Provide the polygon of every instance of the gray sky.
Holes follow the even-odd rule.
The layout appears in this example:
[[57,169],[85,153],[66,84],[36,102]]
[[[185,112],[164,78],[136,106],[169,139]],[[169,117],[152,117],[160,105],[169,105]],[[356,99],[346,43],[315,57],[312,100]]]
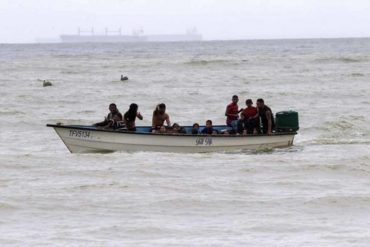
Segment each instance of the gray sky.
[[184,33],[187,28],[197,27],[198,31],[203,34],[204,39],[250,39],[293,38],[346,37],[370,37],[370,0],[0,0],[0,43],[34,42],[36,38],[51,37],[57,37],[61,34],[69,34],[76,33],[78,27],[88,29],[94,26],[97,33],[103,33],[106,26],[112,30],[122,27],[123,32],[129,34],[134,29],[144,28],[145,34]]

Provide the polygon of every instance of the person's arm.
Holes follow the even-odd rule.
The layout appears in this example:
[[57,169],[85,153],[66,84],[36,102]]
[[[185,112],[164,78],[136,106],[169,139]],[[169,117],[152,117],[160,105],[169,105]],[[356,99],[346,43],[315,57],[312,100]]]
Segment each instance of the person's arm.
[[98,127],[106,125],[107,123],[106,118],[104,121],[100,122],[94,124],[94,126]]
[[168,114],[166,114],[166,119],[165,120],[168,127],[170,127],[171,126],[170,119]]
[[240,116],[238,115],[240,114],[225,114],[225,116],[236,117]]
[[94,126],[99,127],[107,125],[109,121],[108,122],[109,113],[107,117],[105,117],[104,121],[99,122],[94,124]]
[[254,118],[259,118],[259,109],[257,108],[256,107],[257,111],[257,112],[255,116],[252,117]]
[[124,120],[123,119],[121,114],[116,114],[118,115],[115,115],[112,119],[110,123],[110,126],[116,125],[116,123],[120,123]]
[[272,124],[271,113],[270,111],[266,111],[266,116],[268,123],[268,130],[267,134],[270,134],[268,135],[272,134]]
[[152,123],[152,128],[156,128],[155,121],[156,123],[156,117],[154,113],[153,112]]
[[226,107],[225,116],[233,117],[237,117],[240,115],[236,114],[231,114],[229,113],[229,109],[227,108]]
[[120,113],[119,112],[117,121],[123,121],[123,115]]
[[125,114],[122,121],[120,121],[124,124],[123,125],[127,126],[127,120]]
[[143,120],[143,117],[140,112],[137,112],[137,118],[140,118],[138,119]]

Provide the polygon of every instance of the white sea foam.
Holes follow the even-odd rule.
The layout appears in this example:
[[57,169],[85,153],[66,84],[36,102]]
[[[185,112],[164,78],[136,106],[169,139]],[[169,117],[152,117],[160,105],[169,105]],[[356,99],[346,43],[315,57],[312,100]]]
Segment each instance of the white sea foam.
[[[188,43],[52,45],[0,45],[0,171],[0,246],[268,246],[367,246],[370,241],[369,215],[370,209],[370,116],[369,94],[370,40],[362,39],[349,43],[345,40],[250,41]],[[201,154],[131,153],[90,154],[86,155],[70,154],[52,129],[44,127],[46,123],[92,123],[103,119],[109,103],[116,102],[121,111],[125,111],[131,102],[137,102],[144,119],[140,124],[150,124],[152,110],[159,102],[165,102],[173,121],[182,124],[202,123],[211,118],[216,123],[224,123],[224,109],[233,94],[239,94],[242,106],[244,99],[262,97],[274,112],[291,109],[299,112],[301,129],[293,147],[263,152],[241,152]],[[53,81],[53,87],[43,88],[39,80]],[[128,82],[120,82],[121,73],[129,77]]]

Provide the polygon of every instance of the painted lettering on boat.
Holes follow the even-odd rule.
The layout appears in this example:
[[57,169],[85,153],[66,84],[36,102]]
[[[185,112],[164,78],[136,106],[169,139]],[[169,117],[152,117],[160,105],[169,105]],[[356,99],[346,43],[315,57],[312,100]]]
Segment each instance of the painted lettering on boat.
[[70,130],[69,135],[71,137],[84,138],[88,138],[92,137],[90,135],[90,131],[82,130]]
[[211,146],[213,144],[212,137],[205,136],[207,137],[198,137],[196,140],[195,144],[198,146],[204,145],[205,146]]

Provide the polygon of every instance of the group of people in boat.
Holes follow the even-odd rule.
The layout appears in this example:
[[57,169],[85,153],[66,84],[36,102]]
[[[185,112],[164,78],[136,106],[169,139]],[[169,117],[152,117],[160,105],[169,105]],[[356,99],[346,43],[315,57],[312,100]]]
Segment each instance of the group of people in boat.
[[[246,99],[246,108],[239,108],[238,104],[239,100],[238,95],[233,95],[231,103],[227,105],[225,113],[227,128],[223,130],[217,129],[213,126],[212,120],[207,120],[204,127],[202,129],[198,123],[194,123],[190,132],[188,133],[184,127],[182,127],[177,123],[171,124],[170,117],[166,111],[166,106],[164,103],[158,104],[153,112],[152,119],[152,133],[171,134],[203,134],[207,135],[222,134],[242,134],[246,135],[251,134],[271,134],[274,128],[274,118],[271,108],[264,104],[264,99],[257,99],[256,107],[253,105],[253,101],[250,99]],[[138,105],[134,103],[130,105],[128,110],[122,115],[115,104],[113,103],[109,105],[109,113],[104,121],[94,124],[97,127],[107,129],[125,129],[129,131],[136,131],[136,127],[135,123],[136,119],[143,120],[143,117],[138,110]]]
[[237,133],[242,134],[259,134],[257,133],[266,134],[271,134],[274,129],[275,125],[274,118],[271,108],[265,104],[262,98],[257,99],[256,106],[253,105],[252,99],[248,99],[245,101],[246,107],[239,109],[238,103],[239,99],[237,95],[232,96],[232,102],[226,107],[225,116],[227,117],[226,124],[233,130]]

